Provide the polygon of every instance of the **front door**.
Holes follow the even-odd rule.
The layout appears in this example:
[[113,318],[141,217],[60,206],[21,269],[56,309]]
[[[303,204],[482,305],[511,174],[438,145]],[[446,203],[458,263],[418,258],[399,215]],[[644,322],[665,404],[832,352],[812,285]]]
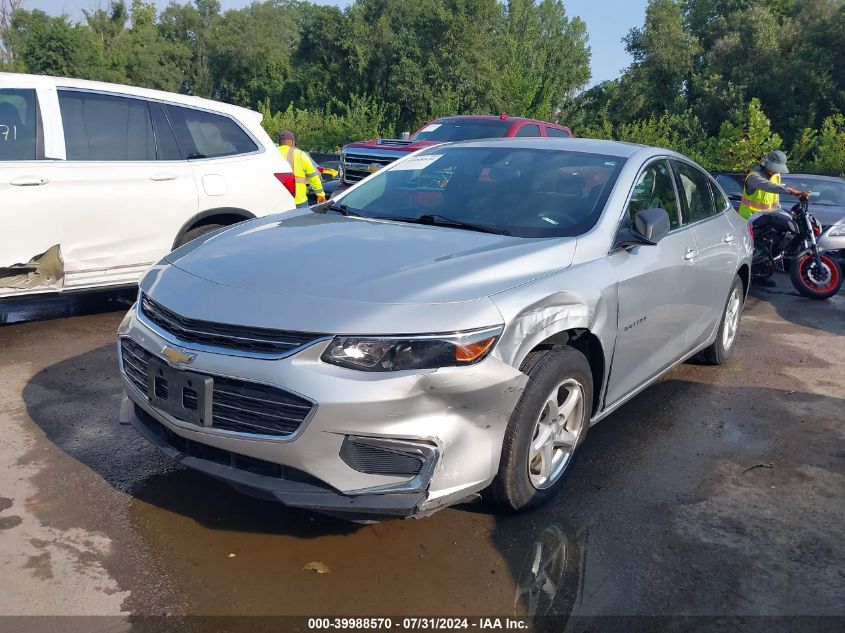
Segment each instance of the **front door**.
[[691,298],[694,293],[694,259],[696,244],[692,231],[681,223],[678,201],[669,161],[661,158],[646,165],[639,176],[627,208],[625,221],[631,222],[637,212],[650,208],[664,208],[670,216],[671,232],[655,245],[644,245],[614,252],[609,258],[617,274],[618,302],[618,329],[605,404],[611,405],[678,360],[686,351]]

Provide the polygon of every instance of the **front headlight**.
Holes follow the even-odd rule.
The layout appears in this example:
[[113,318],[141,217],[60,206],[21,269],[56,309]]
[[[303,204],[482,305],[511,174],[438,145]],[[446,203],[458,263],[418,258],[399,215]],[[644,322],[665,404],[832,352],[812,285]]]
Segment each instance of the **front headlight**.
[[471,365],[484,359],[492,350],[502,331],[501,327],[446,335],[425,335],[402,337],[361,337],[339,336],[334,338],[320,358],[325,362],[357,370],[375,372],[428,369]]
[[841,237],[845,236],[845,224],[841,224],[832,228],[828,235],[832,237]]

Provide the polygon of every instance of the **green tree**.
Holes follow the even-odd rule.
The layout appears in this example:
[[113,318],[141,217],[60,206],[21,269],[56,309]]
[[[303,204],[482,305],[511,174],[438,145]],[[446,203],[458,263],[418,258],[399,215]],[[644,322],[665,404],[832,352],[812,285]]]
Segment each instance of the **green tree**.
[[107,65],[103,57],[101,44],[95,38],[92,31],[86,26],[71,23],[66,16],[52,17],[39,10],[30,11],[18,10],[13,14],[10,27],[6,35],[16,56],[16,62],[21,69],[31,73],[108,80],[118,79]]
[[652,115],[683,110],[686,105],[686,88],[699,47],[696,38],[685,29],[682,0],[649,0],[643,27],[632,29],[624,39],[626,49],[632,56],[634,61],[622,82],[621,96],[629,111],[635,116]]
[[578,18],[568,19],[563,2],[556,0],[546,0],[536,3],[532,0],[508,0],[503,25],[497,42],[500,53],[497,75],[497,81],[502,108],[513,114],[550,120],[555,118],[562,107],[571,100],[577,90],[583,88],[590,79],[589,61],[590,53],[587,44],[586,25]]
[[159,31],[165,39],[180,50],[181,91],[203,97],[211,97],[214,91],[209,43],[221,19],[219,0],[194,0],[194,4],[179,5],[174,1],[163,11],[159,19]]
[[778,134],[772,131],[770,121],[763,111],[759,100],[755,98],[750,102],[745,115],[736,121],[725,121],[722,125],[715,143],[715,152],[712,166],[717,169],[731,171],[746,171],[761,160],[766,153],[781,147],[782,139]]

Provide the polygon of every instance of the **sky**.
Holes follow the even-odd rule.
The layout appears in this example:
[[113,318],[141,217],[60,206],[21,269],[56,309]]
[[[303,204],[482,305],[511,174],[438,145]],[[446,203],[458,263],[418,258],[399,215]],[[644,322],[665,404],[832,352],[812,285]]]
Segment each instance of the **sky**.
[[[621,71],[632,61],[625,51],[621,40],[629,29],[642,24],[647,0],[564,0],[568,15],[581,17],[587,25],[592,53],[592,84],[618,77]],[[23,0],[24,7],[30,9],[38,8],[52,14],[66,14],[75,19],[80,18],[82,9],[91,9],[107,5],[107,0]],[[220,0],[224,9],[240,8],[250,3],[250,0]],[[349,4],[348,0],[315,0],[321,4],[332,4],[343,6]],[[160,7],[165,7],[170,0],[152,0]]]

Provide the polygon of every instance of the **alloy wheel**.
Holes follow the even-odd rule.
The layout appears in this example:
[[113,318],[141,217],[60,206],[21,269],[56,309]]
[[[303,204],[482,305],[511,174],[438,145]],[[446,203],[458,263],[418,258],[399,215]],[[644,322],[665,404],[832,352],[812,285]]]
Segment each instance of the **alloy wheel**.
[[722,347],[726,352],[730,350],[735,340],[739,325],[742,302],[739,289],[738,287],[734,287],[729,298],[726,308],[724,325],[722,333]]
[[565,470],[583,434],[585,422],[584,417],[584,388],[576,379],[568,378],[559,383],[547,396],[537,419],[529,448],[528,463],[528,473],[531,484],[538,489],[548,488],[556,482]]

